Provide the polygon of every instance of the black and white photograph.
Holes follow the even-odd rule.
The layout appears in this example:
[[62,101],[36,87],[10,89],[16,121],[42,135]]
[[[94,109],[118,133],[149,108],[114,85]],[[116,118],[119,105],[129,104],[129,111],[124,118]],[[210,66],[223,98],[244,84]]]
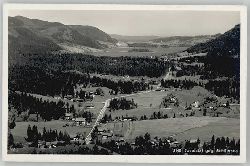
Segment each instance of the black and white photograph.
[[4,15],[3,100],[2,110],[3,114],[3,154],[6,160],[13,161],[45,161],[49,159],[54,161],[87,162],[162,162],[245,162],[246,124],[246,35],[246,8],[242,6],[181,6],[147,5],[58,5],[5,4]]

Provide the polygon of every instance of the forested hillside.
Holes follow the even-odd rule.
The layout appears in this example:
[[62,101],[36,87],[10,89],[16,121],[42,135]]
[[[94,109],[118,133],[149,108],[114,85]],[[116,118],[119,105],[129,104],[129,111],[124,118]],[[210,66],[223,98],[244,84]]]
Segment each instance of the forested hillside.
[[63,49],[59,45],[61,44],[68,45],[66,44],[83,46],[92,48],[96,48],[100,49],[108,47],[108,46],[100,42],[100,41],[112,43],[112,44],[116,43],[116,40],[111,38],[109,35],[95,27],[90,26],[72,25],[66,25],[56,22],[49,22],[36,19],[30,19],[25,17],[19,16],[14,17],[9,17],[8,21],[9,21],[8,27],[9,31],[9,46],[10,50],[9,55],[14,56],[21,54],[39,54],[41,53],[57,51]]
[[192,53],[194,53],[207,52],[207,56],[206,56],[204,69],[207,73],[207,77],[222,76],[231,77],[236,76],[237,79],[239,79],[240,69],[240,25],[236,25],[235,27],[214,39],[211,40],[205,43],[198,44],[187,49],[187,52]]
[[207,42],[198,44],[191,47],[186,50],[189,52],[194,52],[198,53],[203,52],[211,52],[217,49],[220,54],[225,53],[232,56],[239,55],[240,51],[240,26],[239,24],[235,26],[235,27],[221,35],[220,35],[214,39],[210,40]]

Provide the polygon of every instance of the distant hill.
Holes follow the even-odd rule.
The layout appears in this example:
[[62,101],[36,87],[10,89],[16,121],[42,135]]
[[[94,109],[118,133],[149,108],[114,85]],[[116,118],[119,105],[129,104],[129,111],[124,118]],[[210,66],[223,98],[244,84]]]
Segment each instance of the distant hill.
[[215,52],[215,51],[221,54],[225,54],[233,56],[239,55],[240,51],[240,26],[239,24],[235,26],[235,27],[221,35],[218,36],[214,39],[207,41],[208,42],[198,44],[191,47],[187,49],[187,52],[198,52],[196,53],[205,52],[210,52],[208,53]]
[[178,46],[189,47],[195,45],[199,43],[203,43],[215,38],[220,34],[216,34],[218,35],[209,35],[193,36],[179,36],[163,37],[155,39],[152,40],[152,42],[164,44],[170,46]]
[[[41,34],[37,33],[36,29],[30,28],[32,26],[32,22],[27,21],[29,20],[24,21],[16,18],[20,18],[22,17],[12,18],[14,17],[9,17],[8,36],[9,40],[8,41],[9,49],[9,53],[24,53],[22,54],[31,53],[35,53],[44,52],[45,50],[49,52],[52,51],[56,51],[61,49],[57,44],[48,38],[47,38]],[[42,27],[40,23],[42,22],[38,22],[38,24],[34,24],[38,27]]]
[[9,43],[10,53],[16,54],[19,53],[35,53],[48,52],[62,50],[62,46],[61,48],[60,45],[65,45],[69,44],[72,45],[88,47],[98,49],[109,47],[104,43],[109,43],[113,44],[116,43],[116,40],[111,38],[109,35],[95,27],[90,26],[72,25],[65,25],[61,23],[44,21],[36,19],[30,19],[25,17],[19,16],[15,17],[9,17],[9,23],[8,27],[9,31]]
[[75,30],[77,30],[80,34],[88,37],[94,40],[106,42],[115,43],[117,42],[117,40],[113,38],[109,35],[101,30],[95,27],[91,26],[74,25],[72,25],[68,26]]
[[124,35],[110,34],[111,37],[118,40],[118,41],[127,42],[147,42],[154,39],[159,38],[159,36],[128,36]]

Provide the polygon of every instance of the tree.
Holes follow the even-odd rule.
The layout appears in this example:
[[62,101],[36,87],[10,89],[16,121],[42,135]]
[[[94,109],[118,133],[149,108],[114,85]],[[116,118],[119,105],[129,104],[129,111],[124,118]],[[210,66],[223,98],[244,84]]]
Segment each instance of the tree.
[[46,141],[46,136],[47,134],[45,126],[43,129],[42,139],[45,141]]
[[206,116],[207,115],[207,111],[205,107],[203,110],[203,116]]
[[9,114],[8,122],[8,126],[11,130],[12,129],[16,126],[15,120],[15,117],[12,113],[11,117]]
[[149,133],[146,133],[144,136],[144,138],[145,142],[151,141],[150,140],[151,138]]
[[32,140],[34,147],[38,147],[38,142],[39,136],[37,128],[38,127],[34,125],[32,129],[32,136],[33,136]]
[[221,149],[225,149],[226,147],[226,141],[224,137],[222,137],[221,140]]
[[98,130],[97,126],[96,126],[91,134],[91,137],[95,144],[98,143]]
[[97,88],[95,92],[96,95],[99,95],[104,96],[104,92],[101,88]]
[[221,149],[221,142],[220,138],[217,138],[215,142],[215,148],[217,149]]
[[63,142],[64,140],[67,144],[70,143],[70,139],[71,139],[69,134],[65,131],[63,137]]
[[30,125],[28,125],[27,132],[27,136],[26,141],[31,142],[33,138],[33,133]]
[[213,134],[211,141],[211,148],[214,149],[215,145],[215,136]]
[[97,145],[94,145],[93,148],[93,154],[99,154],[99,149]]
[[14,139],[13,135],[9,132],[8,139],[8,148],[9,150],[11,146],[12,147],[14,144]]

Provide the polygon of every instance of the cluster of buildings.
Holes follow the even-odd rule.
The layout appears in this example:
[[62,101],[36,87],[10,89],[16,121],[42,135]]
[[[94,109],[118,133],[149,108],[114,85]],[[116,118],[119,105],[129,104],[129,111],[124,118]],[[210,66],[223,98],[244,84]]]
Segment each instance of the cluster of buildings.
[[88,126],[91,124],[86,121],[86,118],[80,117],[74,118],[72,114],[73,113],[65,113],[65,120],[73,122],[72,125],[77,126]]

